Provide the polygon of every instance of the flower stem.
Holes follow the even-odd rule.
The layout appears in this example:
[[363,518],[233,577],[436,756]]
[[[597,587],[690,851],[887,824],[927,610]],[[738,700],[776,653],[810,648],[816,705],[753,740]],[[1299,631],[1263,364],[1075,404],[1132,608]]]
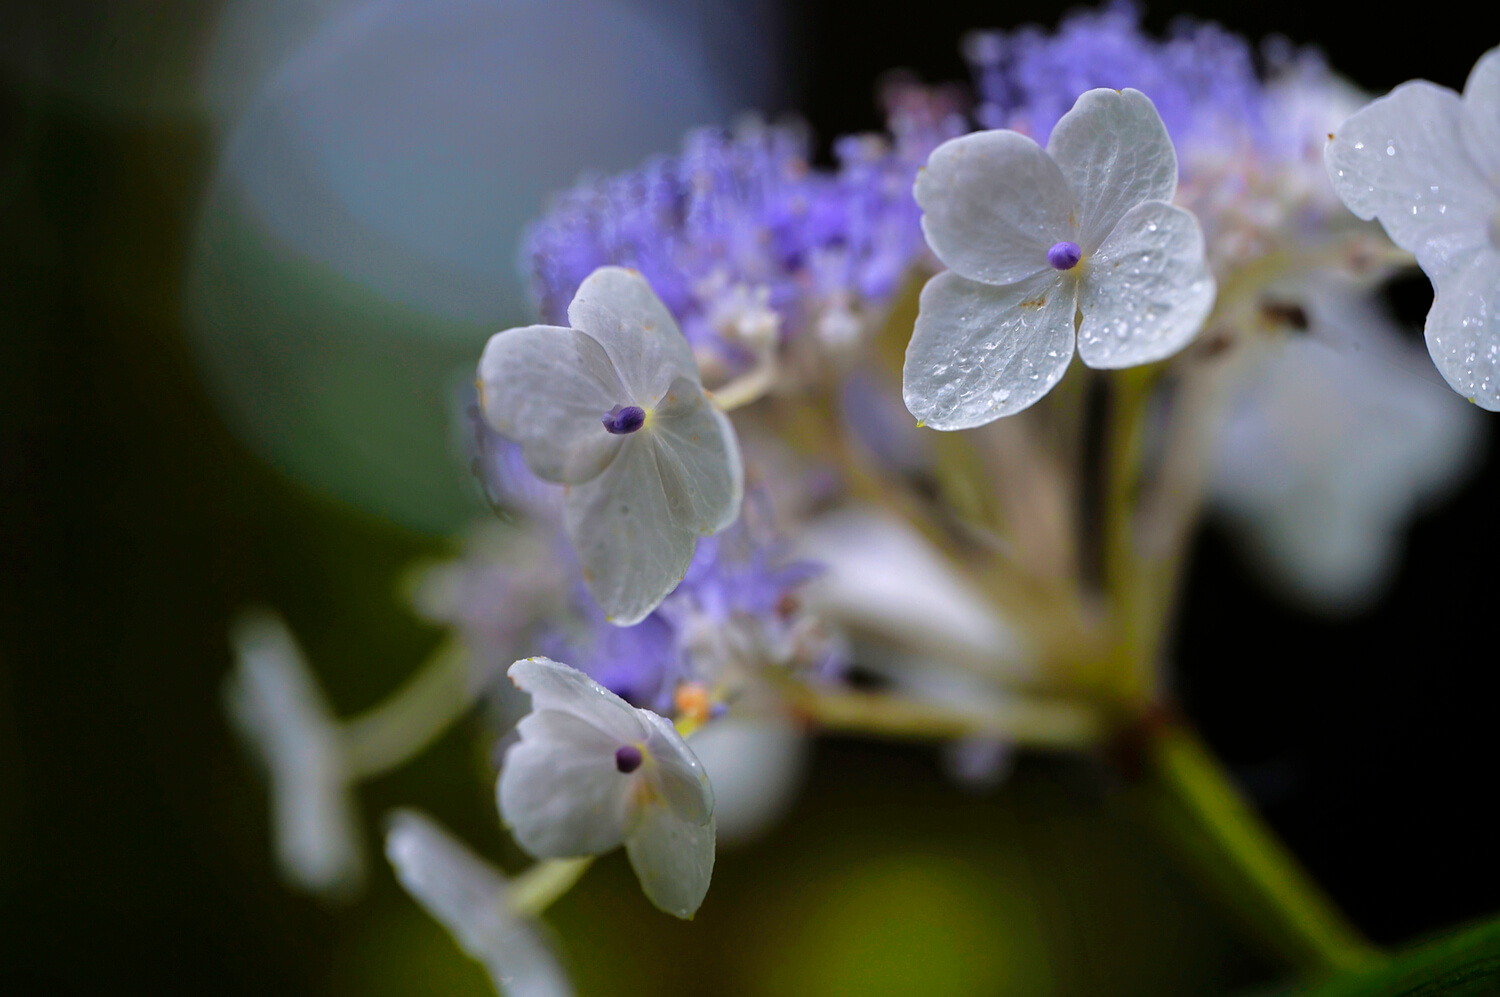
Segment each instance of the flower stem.
[[469,709],[475,698],[468,666],[468,654],[457,640],[444,643],[404,685],[380,704],[343,724],[345,763],[351,777],[362,778],[378,775],[401,765],[429,745]]
[[594,861],[593,855],[575,858],[541,860],[512,881],[506,893],[507,901],[513,910],[531,916],[537,916],[574,886]]
[[829,691],[800,687],[789,691],[793,707],[823,729],[873,733],[902,738],[943,739],[970,736],[994,736],[1023,745],[1046,747],[1084,747],[1098,743],[1104,731],[1102,716],[1087,703],[1017,697],[998,708],[958,709],[888,694]]
[[1384,958],[1343,915],[1252,808],[1200,740],[1183,723],[1171,720],[1152,725],[1145,748],[1150,777],[1146,786],[1151,816],[1203,875],[1207,883],[1251,929],[1293,966],[1312,974],[1369,968]]
[[775,352],[772,348],[758,356],[753,367],[737,378],[708,393],[721,410],[727,412],[748,405],[766,395],[775,384],[778,367]]
[[1144,424],[1152,393],[1160,374],[1160,364],[1117,371],[1111,385],[1103,504],[1104,545],[1102,565],[1119,652],[1115,661],[1117,690],[1127,701],[1150,701],[1155,695],[1157,651],[1151,638],[1153,616],[1158,609],[1146,588],[1134,535],[1139,477],[1141,472]]

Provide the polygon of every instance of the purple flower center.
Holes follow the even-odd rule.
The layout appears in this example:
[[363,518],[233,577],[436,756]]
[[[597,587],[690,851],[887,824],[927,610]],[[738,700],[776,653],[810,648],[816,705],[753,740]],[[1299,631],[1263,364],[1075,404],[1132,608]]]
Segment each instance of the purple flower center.
[[611,434],[622,435],[633,433],[640,429],[645,423],[645,412],[643,408],[633,405],[617,405],[602,416],[602,422],[606,430]]
[[633,745],[626,745],[617,749],[615,756],[616,769],[623,774],[629,774],[639,768],[643,760],[642,750]]
[[1076,243],[1065,241],[1054,244],[1047,252],[1048,263],[1055,269],[1061,271],[1070,270],[1078,264],[1081,258],[1081,249]]

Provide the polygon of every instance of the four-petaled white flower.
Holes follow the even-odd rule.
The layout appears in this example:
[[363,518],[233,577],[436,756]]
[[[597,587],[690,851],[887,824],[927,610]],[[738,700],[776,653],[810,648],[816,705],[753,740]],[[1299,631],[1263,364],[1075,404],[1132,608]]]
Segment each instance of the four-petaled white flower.
[[650,613],[684,576],[699,536],[720,532],[737,518],[743,490],[743,468],[733,427],[702,388],[692,352],[669,312],[638,272],[616,267],[596,269],[579,288],[567,312],[572,328],[533,326],[508,330],[491,337],[479,365],[481,404],[486,420],[497,432],[519,442],[528,467],[544,479],[569,486],[564,501],[564,526],[576,549],[588,589],[613,623],[632,626]]
[[507,882],[502,875],[422,813],[399,809],[389,817],[385,852],[402,886],[453,935],[465,953],[484,964],[499,992],[507,997],[569,997],[574,991],[550,950],[528,919],[511,908],[507,895]]
[[1435,365],[1454,389],[1487,410],[1500,411],[1500,48],[1483,56],[1471,71],[1463,95],[1425,81],[1409,81],[1354,114],[1330,137],[1324,157],[1335,190],[1353,213],[1364,219],[1378,218],[1394,243],[1411,252],[1434,286],[1435,300],[1426,320],[1426,342]]
[[1177,185],[1176,153],[1153,103],[1138,91],[1099,89],[1084,93],[1055,126],[1045,151],[1027,136],[1008,130],[976,132],[939,145],[917,178],[914,190],[928,244],[948,270],[927,282],[905,361],[904,396],[911,413],[931,428],[953,430],[974,427],[1027,408],[1051,389],[1069,367],[1075,349],[1091,368],[1122,368],[1160,360],[1178,351],[1195,337],[1216,296],[1199,224],[1191,213],[1169,204]]
[[623,843],[648,899],[665,911],[687,919],[699,908],[709,885],[715,855],[714,795],[701,763],[670,721],[648,710],[637,709],[570,666],[538,657],[515,662],[508,673],[515,685],[532,696],[532,711],[518,723],[519,742],[506,753],[498,786],[500,813],[522,848],[537,858],[575,857],[603,853]]

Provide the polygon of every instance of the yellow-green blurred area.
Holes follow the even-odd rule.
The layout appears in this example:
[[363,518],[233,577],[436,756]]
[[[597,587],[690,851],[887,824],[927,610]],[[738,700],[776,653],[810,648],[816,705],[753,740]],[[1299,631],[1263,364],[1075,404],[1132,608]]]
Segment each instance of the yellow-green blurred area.
[[[407,767],[359,790],[373,876],[365,896],[331,909],[282,885],[273,866],[265,786],[229,731],[221,704],[229,622],[246,604],[272,605],[286,617],[341,716],[367,708],[400,684],[441,638],[408,611],[401,584],[412,562],[451,550],[442,531],[484,511],[445,436],[451,380],[491,330],[526,317],[510,242],[482,245],[485,264],[444,285],[435,278],[375,288],[372,275],[394,273],[391,229],[370,228],[385,249],[331,263],[231,212],[215,214],[215,188],[242,105],[168,100],[201,78],[218,7],[166,3],[132,19],[110,4],[77,3],[6,11],[0,94],[0,992],[8,994],[490,994],[485,974],[397,886],[377,849],[381,816],[394,806],[421,806],[509,872],[526,864],[497,824],[488,732],[471,719]],[[930,746],[824,739],[793,813],[754,846],[721,851],[707,902],[691,924],[650,908],[621,854],[606,858],[546,916],[582,995],[1213,995],[1268,984],[1287,972],[1230,920],[1138,816],[1128,774],[1102,758],[1023,754],[1009,782],[980,796],[952,785]],[[1463,584],[1466,566],[1497,563],[1493,516],[1500,493],[1493,452],[1484,474],[1442,515],[1419,524],[1406,572],[1373,617],[1344,624],[1309,620],[1245,580],[1210,533],[1191,575],[1174,661],[1185,708],[1316,877],[1376,941],[1393,944],[1500,907],[1489,803],[1495,687],[1484,591]],[[820,4],[800,6],[767,35],[765,92],[803,109],[822,136],[877,125],[870,88],[879,71],[905,63],[941,79],[963,74],[955,43],[963,27],[1054,21],[1062,7]],[[1472,60],[1440,61],[1442,23],[1362,26],[1291,3],[1193,8],[1256,36],[1278,29],[1328,46],[1333,60],[1373,89],[1421,75],[1454,85]],[[726,81],[709,45],[694,62],[723,90],[687,117],[751,100],[762,83]],[[706,27],[705,6],[646,4],[645,24],[680,16],[673,44]],[[594,168],[617,168],[673,142],[633,132]],[[439,260],[450,204],[408,242]],[[473,197],[502,197],[503,182],[477,173]],[[275,42],[247,34],[236,66]],[[282,5],[308,21],[337,4]],[[1158,31],[1183,6],[1162,6],[1146,22]],[[556,187],[571,182],[582,162],[545,178]],[[483,104],[470,106],[475,131],[491,121]],[[511,290],[485,297],[503,271]]]

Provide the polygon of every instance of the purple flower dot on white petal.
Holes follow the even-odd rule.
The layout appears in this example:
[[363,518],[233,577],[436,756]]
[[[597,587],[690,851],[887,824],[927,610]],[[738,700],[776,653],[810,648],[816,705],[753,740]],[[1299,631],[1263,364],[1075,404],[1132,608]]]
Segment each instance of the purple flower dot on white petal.
[[623,774],[628,774],[637,770],[643,762],[643,754],[640,748],[634,745],[625,745],[616,750],[615,757],[616,769]]
[[606,430],[610,433],[616,435],[626,435],[638,431],[645,424],[645,412],[640,406],[630,405],[616,405],[610,411],[603,414],[601,420]]
[[1055,244],[1048,250],[1047,257],[1049,265],[1055,269],[1061,271],[1071,270],[1079,263],[1082,253],[1078,244],[1066,240]]

